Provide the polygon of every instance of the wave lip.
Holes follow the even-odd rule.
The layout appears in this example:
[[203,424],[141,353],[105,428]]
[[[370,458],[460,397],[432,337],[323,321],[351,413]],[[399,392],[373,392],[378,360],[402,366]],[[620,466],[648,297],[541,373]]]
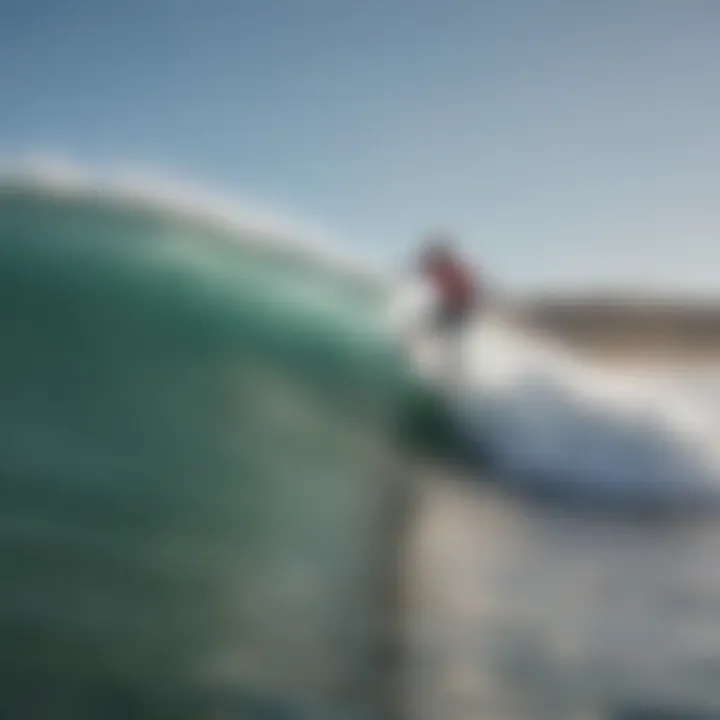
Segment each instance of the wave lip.
[[381,288],[382,271],[358,255],[340,249],[324,237],[324,233],[284,217],[276,211],[258,207],[255,203],[243,203],[213,191],[151,172],[118,166],[105,171],[87,169],[67,161],[48,158],[40,158],[24,161],[0,163],[0,194],[30,193],[43,197],[56,197],[109,204],[135,211],[149,212],[194,223],[202,223],[207,229],[225,231],[247,245],[259,244],[264,248],[302,262],[310,262],[342,277],[352,278]]

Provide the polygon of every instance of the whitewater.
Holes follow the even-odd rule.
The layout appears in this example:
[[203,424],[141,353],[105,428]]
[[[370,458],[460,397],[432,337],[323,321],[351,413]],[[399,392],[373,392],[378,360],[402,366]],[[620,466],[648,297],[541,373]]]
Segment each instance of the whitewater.
[[[473,322],[463,337],[449,340],[461,346],[463,372],[445,391],[470,456],[476,448],[484,461],[489,458],[505,487],[562,500],[575,500],[633,506],[718,508],[720,501],[720,454],[717,443],[720,412],[718,377],[707,371],[612,371],[595,364],[553,339],[539,336],[513,322],[510,312],[500,307]],[[402,331],[419,326],[434,301],[428,289],[409,283],[396,293],[393,321]],[[412,346],[414,370],[437,386],[448,383],[444,372],[445,340],[427,334]]]

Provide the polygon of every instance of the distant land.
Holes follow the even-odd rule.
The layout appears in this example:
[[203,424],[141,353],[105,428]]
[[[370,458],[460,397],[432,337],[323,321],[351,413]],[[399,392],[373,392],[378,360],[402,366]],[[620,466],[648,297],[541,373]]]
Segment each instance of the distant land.
[[585,295],[581,293],[540,296],[524,300],[519,309],[522,321],[541,333],[555,337],[573,348],[597,359],[612,362],[690,363],[711,364],[717,362],[720,369],[720,291],[716,298],[692,298],[634,297],[612,293]]

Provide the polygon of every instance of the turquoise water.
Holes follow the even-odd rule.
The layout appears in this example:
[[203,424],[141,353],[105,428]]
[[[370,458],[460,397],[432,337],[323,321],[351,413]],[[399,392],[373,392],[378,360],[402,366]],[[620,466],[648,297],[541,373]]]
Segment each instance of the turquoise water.
[[233,717],[378,717],[370,669],[382,635],[384,566],[404,475],[397,437],[405,371],[382,326],[382,299],[376,289],[266,244],[251,244],[238,231],[153,208],[20,188],[5,188],[0,195],[0,326],[4,342],[0,360],[0,578],[0,664],[2,716],[70,718],[146,717],[209,718],[219,704],[235,707]]

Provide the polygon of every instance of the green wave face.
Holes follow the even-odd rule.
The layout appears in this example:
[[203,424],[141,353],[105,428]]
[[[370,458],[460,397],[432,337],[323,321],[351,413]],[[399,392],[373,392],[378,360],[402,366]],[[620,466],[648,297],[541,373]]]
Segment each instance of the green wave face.
[[387,553],[389,510],[399,493],[398,422],[404,371],[382,330],[380,297],[375,290],[294,258],[240,242],[229,232],[160,212],[134,209],[117,204],[7,189],[0,193],[0,399],[0,685],[0,716],[71,718],[207,718],[224,702],[240,717],[363,717],[372,713],[372,695],[361,684],[378,635],[381,566]]

